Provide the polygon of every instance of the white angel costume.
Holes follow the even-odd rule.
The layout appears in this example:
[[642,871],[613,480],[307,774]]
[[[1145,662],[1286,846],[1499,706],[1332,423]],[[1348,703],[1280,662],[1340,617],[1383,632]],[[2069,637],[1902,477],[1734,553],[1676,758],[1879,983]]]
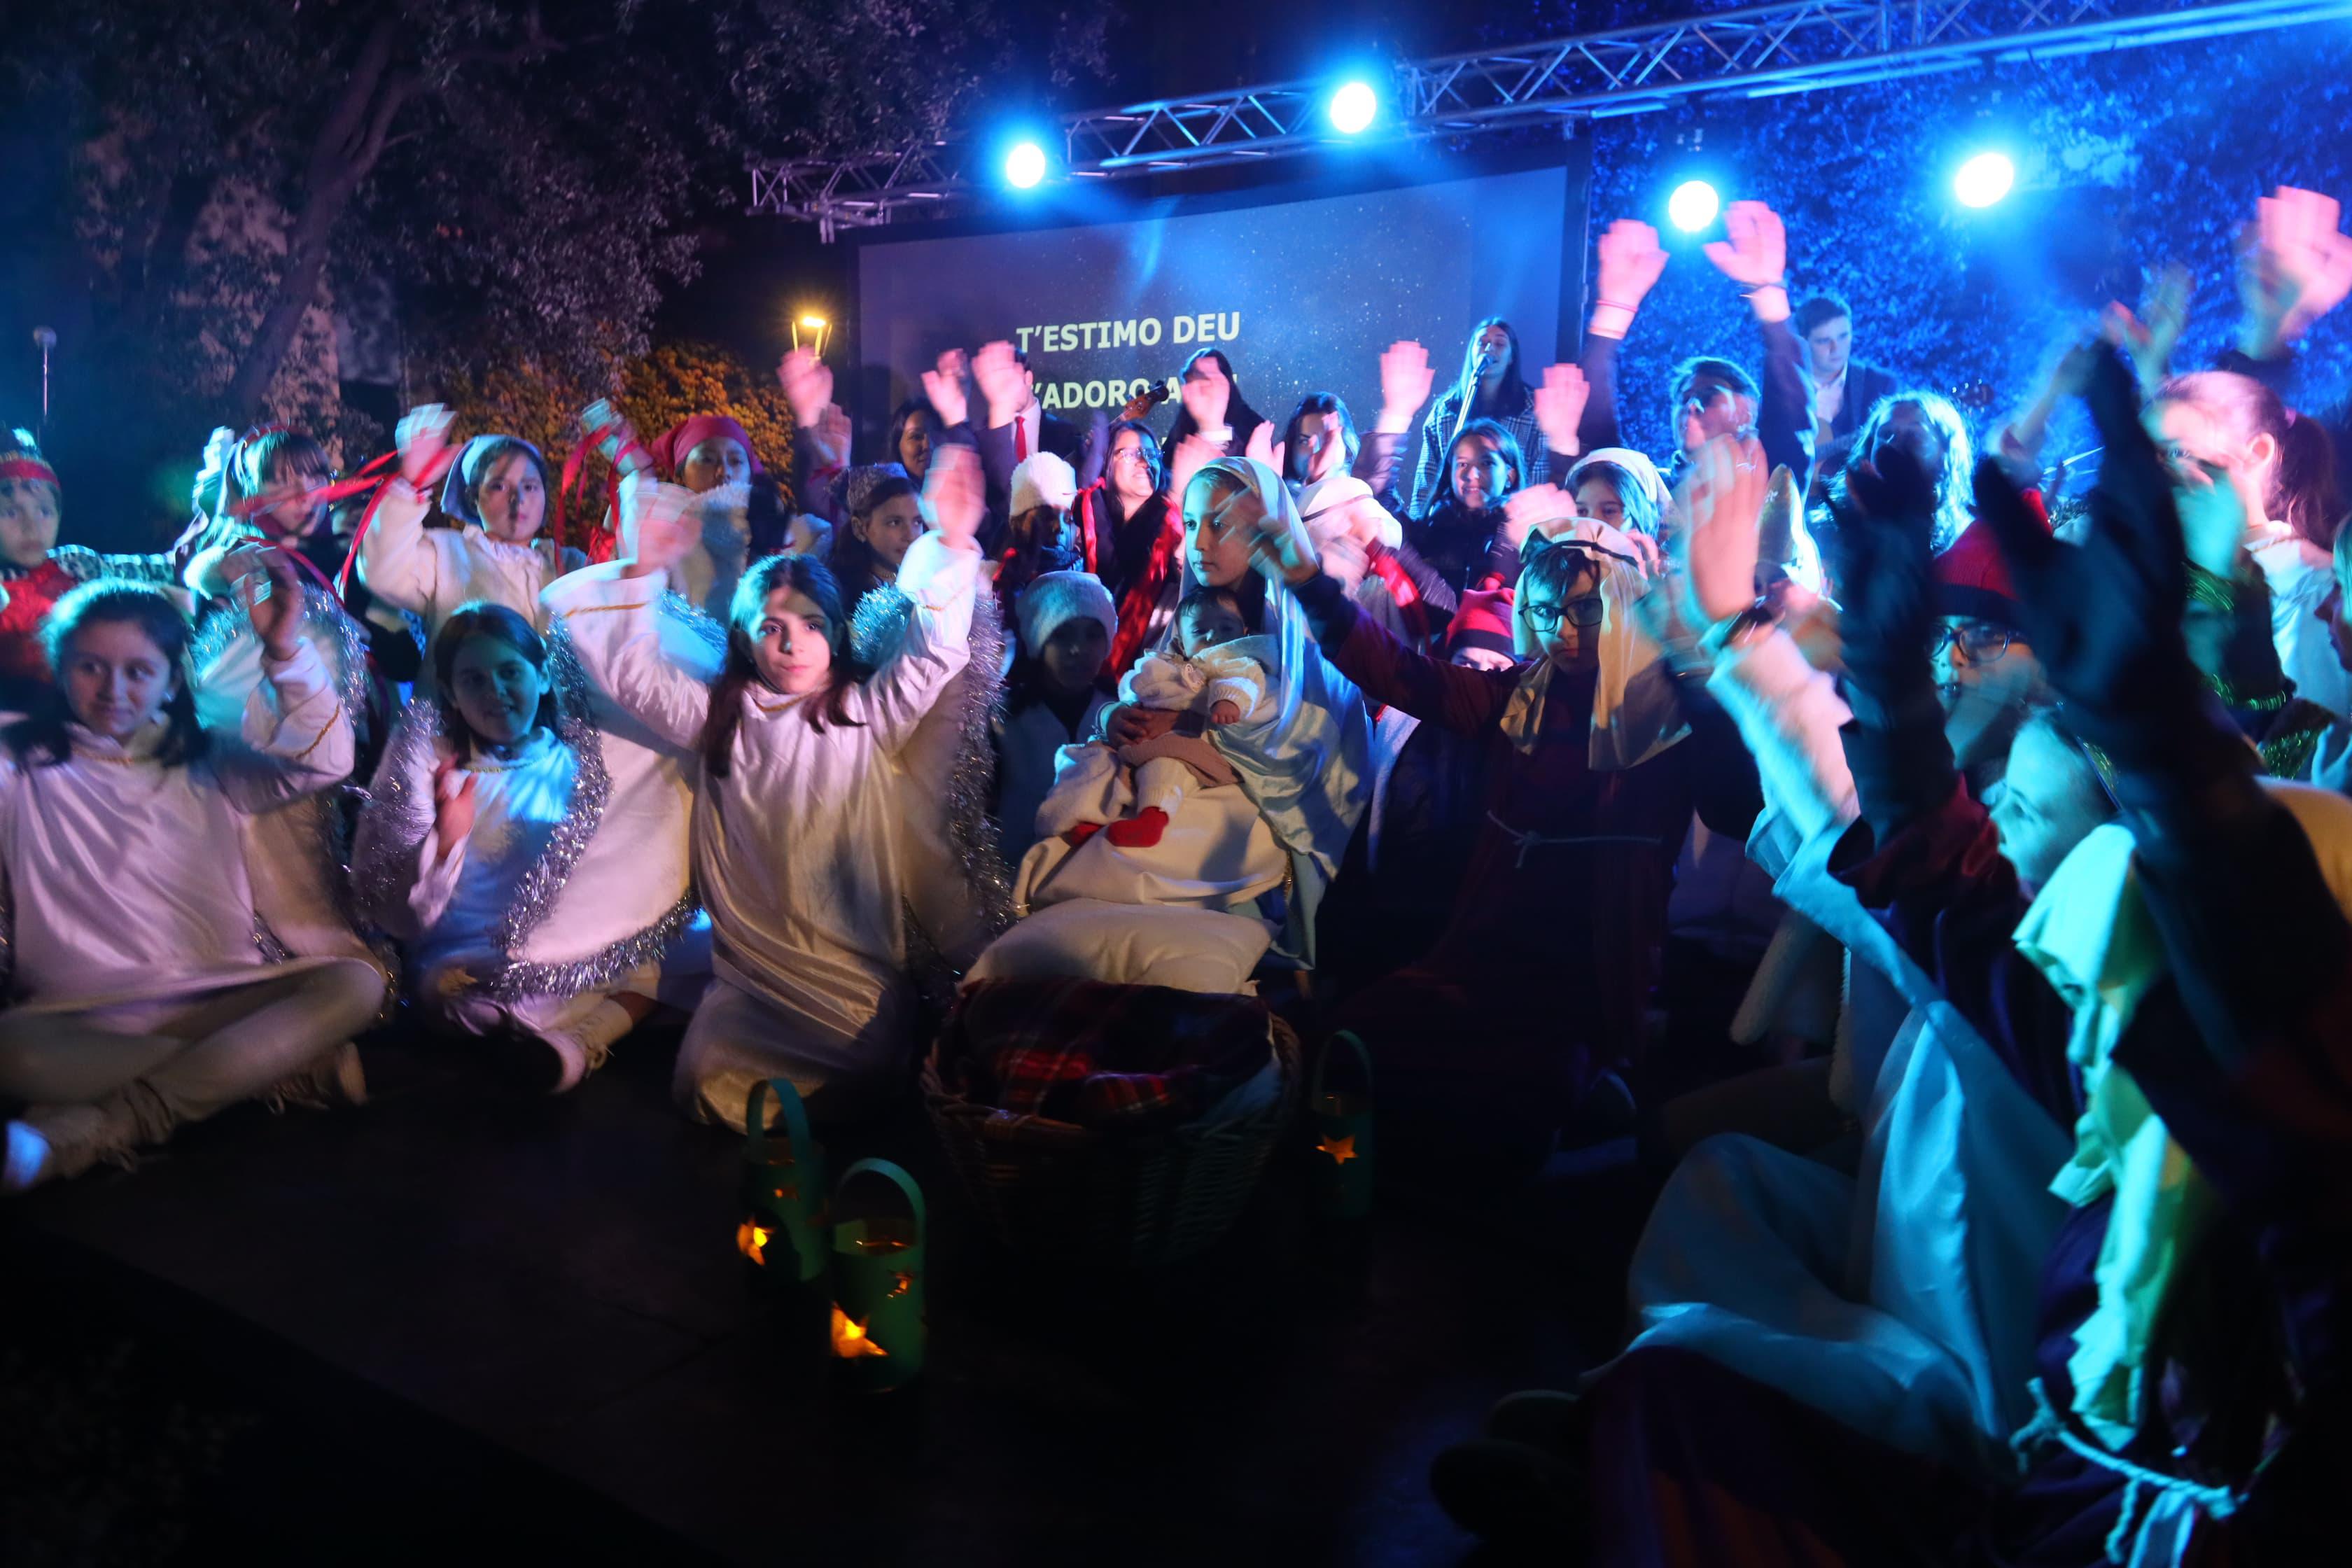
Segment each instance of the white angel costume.
[[[755,682],[745,689],[726,778],[703,778],[695,800],[693,842],[696,883],[711,916],[716,981],[686,1034],[673,1087],[681,1104],[707,1120],[740,1128],[751,1083],[786,1075],[821,1113],[839,1114],[897,1086],[915,1047],[905,904],[909,886],[907,821],[922,794],[943,784],[908,769],[919,731],[966,664],[981,556],[927,534],[911,547],[897,579],[910,605],[897,657],[845,694],[849,723],[820,722],[822,697],[785,698]],[[649,580],[623,576],[619,566],[593,567],[557,583],[546,594],[594,687],[675,748],[698,744],[713,699],[709,678],[678,663],[664,647]]]
[[442,495],[442,510],[460,527],[425,529],[428,499],[399,477],[389,481],[358,544],[360,581],[378,598],[425,621],[428,643],[449,616],[469,602],[485,601],[506,606],[544,629],[539,596],[549,582],[586,563],[586,557],[577,549],[561,548],[544,535],[524,542],[503,542],[488,534],[467,498],[482,461],[492,444],[515,438],[488,436],[472,438],[452,468]]
[[175,1126],[274,1090],[301,1094],[305,1079],[347,1100],[365,1092],[346,1044],[378,1011],[383,976],[368,961],[347,957],[290,958],[261,910],[247,856],[255,819],[340,783],[353,763],[354,734],[321,658],[306,644],[288,661],[266,660],[233,725],[211,730],[207,753],[180,766],[160,762],[161,724],[120,743],[71,725],[69,754],[58,763],[0,757],[0,885],[5,895],[12,1004],[0,1016],[0,1095],[31,1103],[10,1134],[8,1184],[79,1172],[93,1161],[164,1139]]
[[356,838],[353,876],[362,911],[404,943],[411,998],[434,1026],[469,1035],[512,1027],[546,1040],[566,1064],[560,1089],[597,1068],[634,1020],[613,997],[625,990],[652,998],[661,993],[663,958],[677,952],[687,970],[707,972],[707,958],[684,941],[697,907],[683,889],[648,921],[649,900],[617,903],[599,893],[628,879],[643,863],[647,845],[604,827],[614,793],[602,738],[588,721],[590,693],[566,640],[551,647],[548,676],[557,699],[558,723],[535,731],[515,756],[502,759],[477,748],[455,765],[474,789],[474,817],[468,835],[445,853],[435,832],[435,774],[457,755],[435,704],[415,702],[403,716],[376,774]]

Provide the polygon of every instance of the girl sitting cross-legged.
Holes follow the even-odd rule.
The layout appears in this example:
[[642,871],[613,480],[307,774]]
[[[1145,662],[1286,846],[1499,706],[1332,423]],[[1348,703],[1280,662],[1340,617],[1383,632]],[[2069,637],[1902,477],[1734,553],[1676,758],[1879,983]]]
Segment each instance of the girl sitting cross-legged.
[[0,1020],[0,1100],[12,1105],[0,1191],[17,1192],[164,1140],[175,1127],[257,1096],[356,1104],[366,1093],[352,1036],[368,1026],[383,998],[380,972],[358,957],[289,959],[256,910],[244,848],[249,815],[341,782],[353,763],[354,734],[320,658],[300,633],[301,585],[284,553],[247,546],[225,559],[262,647],[263,686],[245,704],[240,733],[202,729],[188,669],[189,627],[161,587],[101,578],[60,599],[45,628],[57,681],[38,710],[0,731],[0,868],[13,968]]

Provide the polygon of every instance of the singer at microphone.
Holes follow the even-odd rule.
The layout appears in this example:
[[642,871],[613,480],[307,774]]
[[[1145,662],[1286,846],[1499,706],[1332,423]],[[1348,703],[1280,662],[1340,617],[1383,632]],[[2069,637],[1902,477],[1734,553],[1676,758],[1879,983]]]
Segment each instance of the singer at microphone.
[[[1531,465],[1539,465],[1545,444],[1535,418],[1532,392],[1524,377],[1517,338],[1510,324],[1497,317],[1480,321],[1466,344],[1459,380],[1434,401],[1423,426],[1407,512],[1418,518],[1441,501],[1451,448],[1464,428],[1474,420],[1491,420],[1510,433]],[[1543,476],[1533,473],[1523,476],[1523,482],[1534,483]]]

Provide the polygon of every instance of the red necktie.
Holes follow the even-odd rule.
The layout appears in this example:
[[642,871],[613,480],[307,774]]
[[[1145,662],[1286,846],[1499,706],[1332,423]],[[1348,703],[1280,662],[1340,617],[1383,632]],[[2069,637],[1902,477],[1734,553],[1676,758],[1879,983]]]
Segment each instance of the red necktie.
[[1016,463],[1026,459],[1029,455],[1028,442],[1024,417],[1016,416],[1013,442]]

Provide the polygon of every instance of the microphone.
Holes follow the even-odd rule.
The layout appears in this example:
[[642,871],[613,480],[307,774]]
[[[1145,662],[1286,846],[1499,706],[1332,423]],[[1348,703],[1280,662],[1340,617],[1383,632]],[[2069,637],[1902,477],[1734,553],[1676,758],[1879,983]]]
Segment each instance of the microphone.
[[1171,376],[1155,382],[1130,398],[1121,410],[1121,418],[1140,420],[1152,409],[1178,395],[1181,384],[1178,378]]

